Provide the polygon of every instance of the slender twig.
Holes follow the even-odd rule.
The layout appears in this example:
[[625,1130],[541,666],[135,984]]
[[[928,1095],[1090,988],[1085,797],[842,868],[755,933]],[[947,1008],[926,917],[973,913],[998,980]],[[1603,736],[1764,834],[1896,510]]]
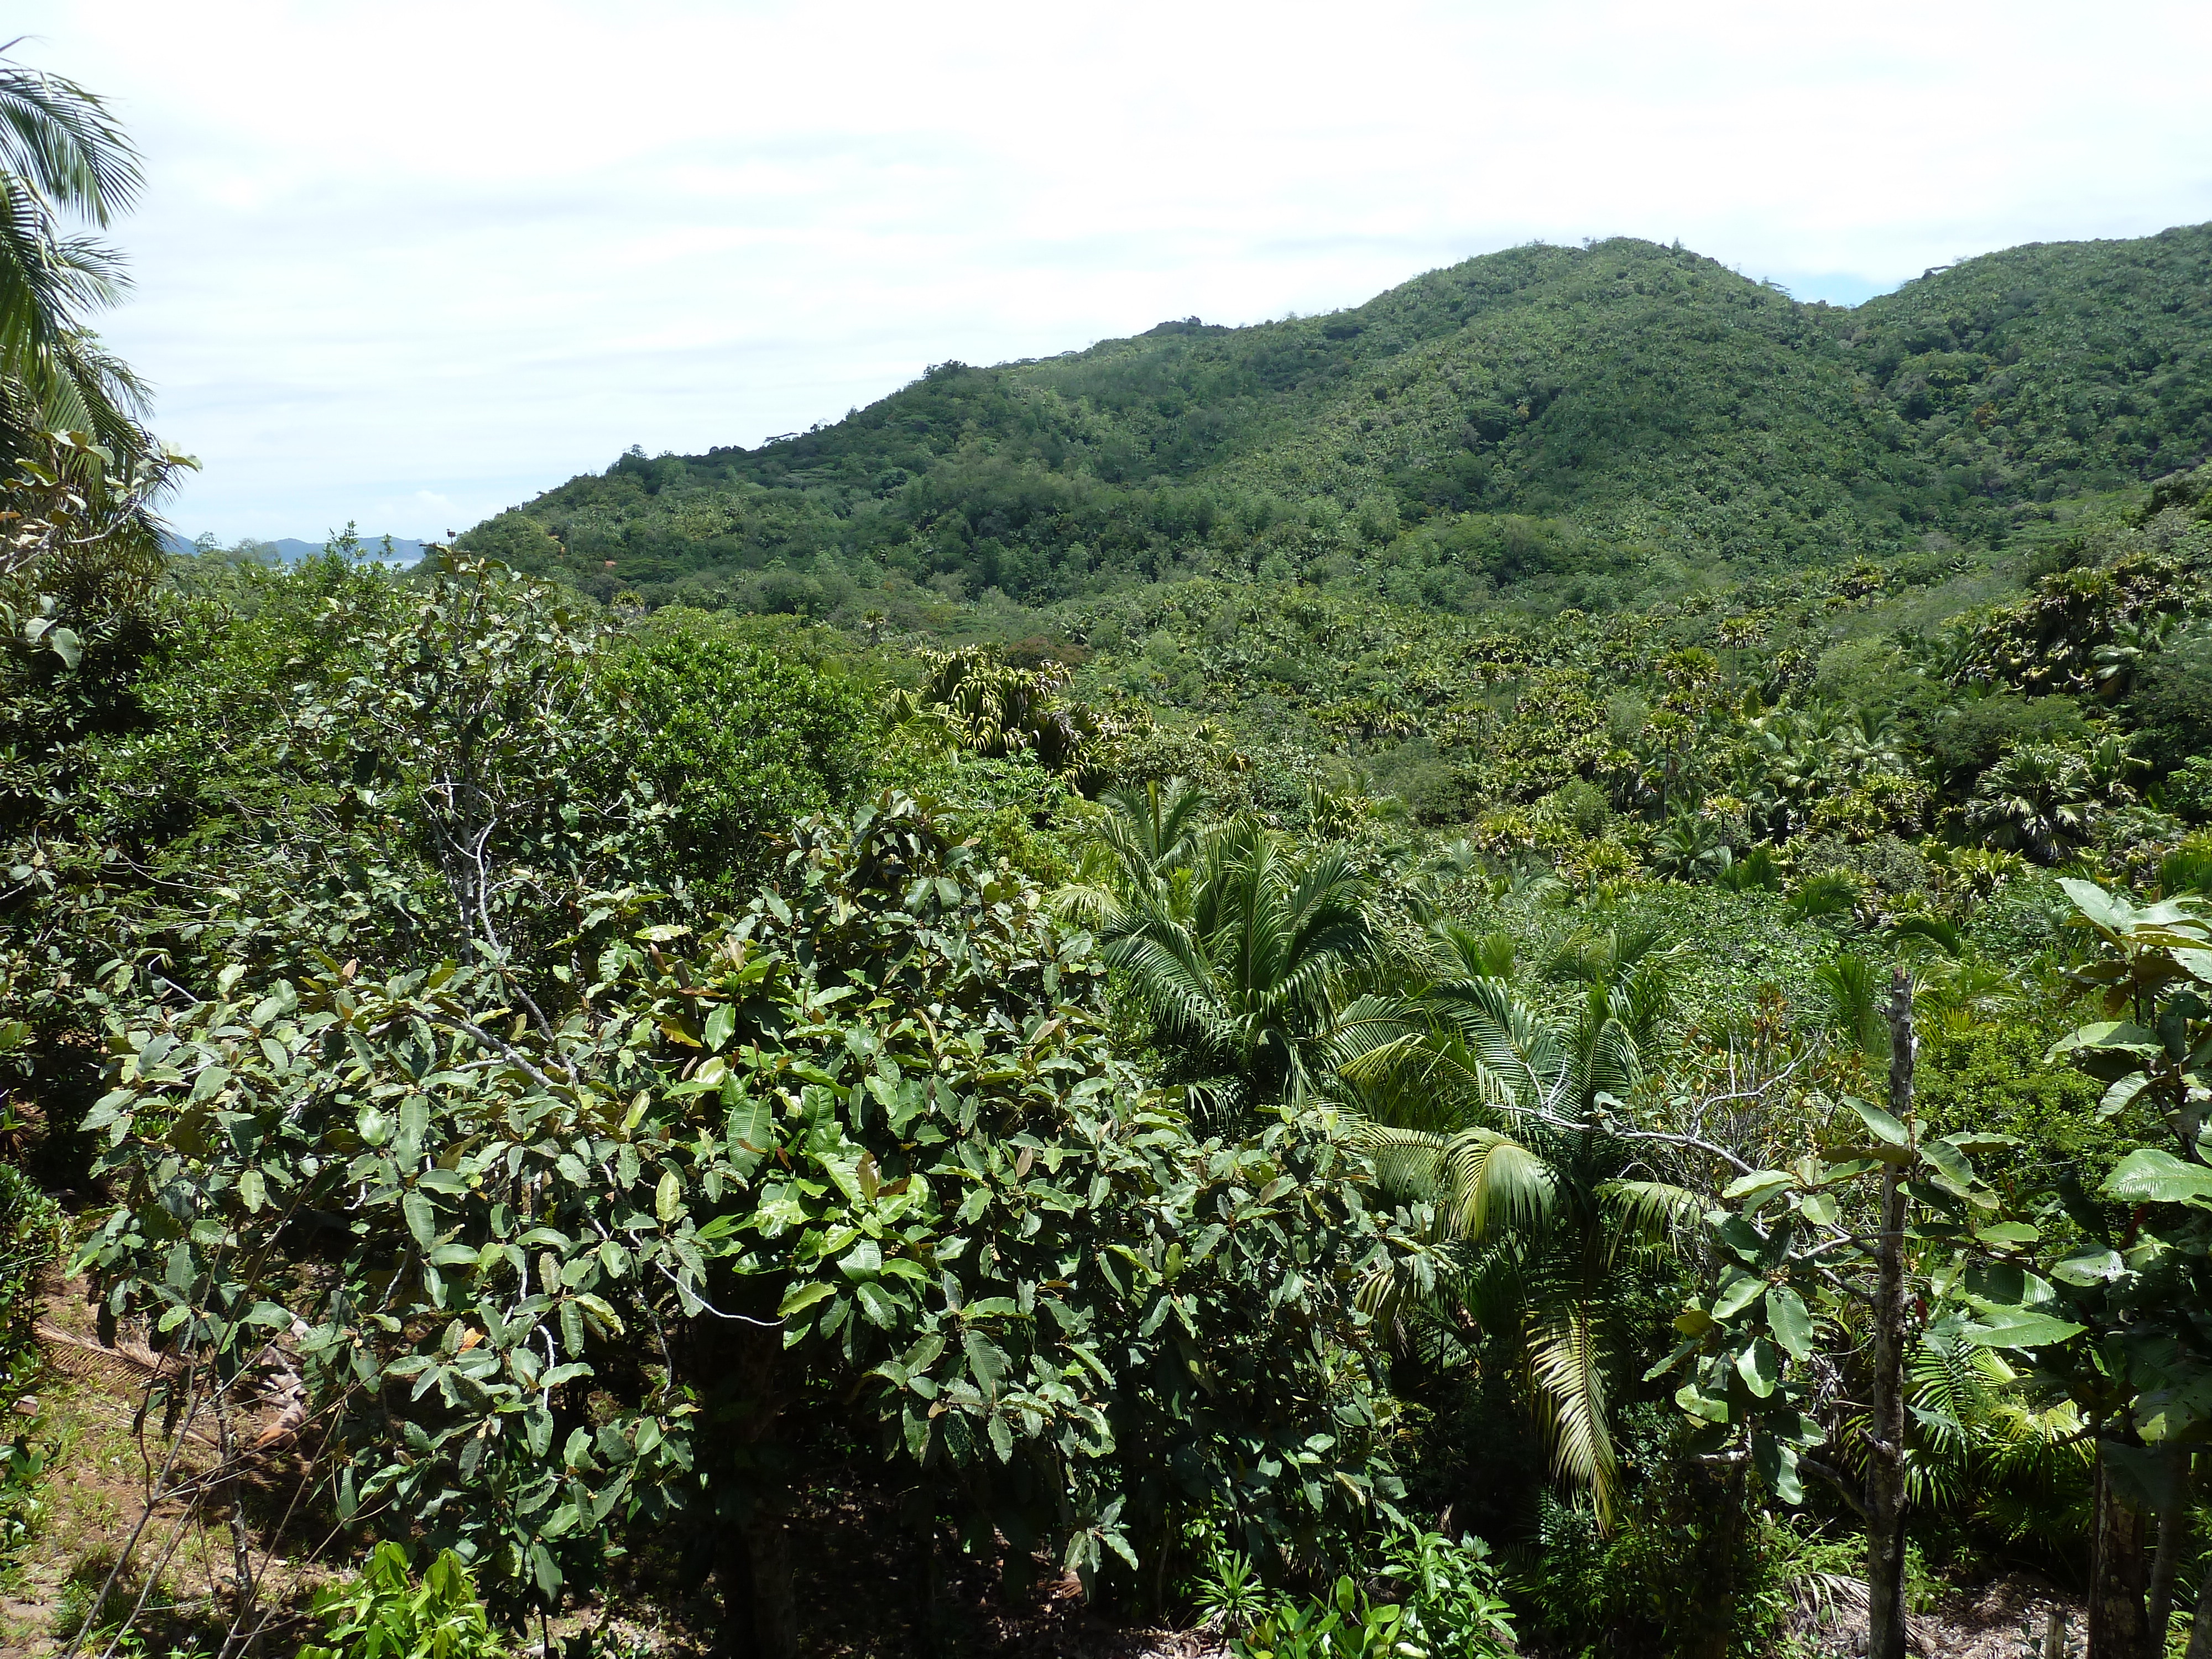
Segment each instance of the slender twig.
[[548,1092],[560,1093],[560,1086],[509,1042],[459,1013],[447,1011],[447,1017],[457,1025],[481,1042],[495,1049]]
[[680,1294],[718,1318],[736,1322],[744,1322],[761,1328],[779,1328],[785,1323],[784,1319],[763,1320],[740,1314],[726,1313],[716,1308],[695,1289],[686,1285],[667,1269],[665,1264],[656,1261],[653,1266],[678,1289]]

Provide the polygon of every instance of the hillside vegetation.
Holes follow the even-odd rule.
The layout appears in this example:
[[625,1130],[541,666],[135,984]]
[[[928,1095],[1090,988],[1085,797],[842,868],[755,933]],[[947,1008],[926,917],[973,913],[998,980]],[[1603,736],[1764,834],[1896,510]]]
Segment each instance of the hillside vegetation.
[[1184,574],[1371,578],[1396,598],[1462,611],[1495,601],[1605,606],[1644,592],[1948,542],[1997,548],[2063,514],[2066,503],[2191,465],[2212,443],[2212,226],[2133,241],[2030,246],[1962,263],[1850,311],[1799,303],[1692,252],[1620,239],[1578,249],[1533,246],[1465,261],[1339,313],[1232,330],[1182,322],[1058,357],[985,369],[951,363],[842,422],[749,450],[622,459],[471,530],[463,545],[598,592],[826,616],[890,577],[1035,605]]
[[0,1462],[0,1646],[325,1659],[881,1656],[1208,1650],[1241,1659],[1875,1656],[2060,1650],[2104,1659],[2212,1655],[2212,447],[2206,229],[1976,259],[1854,311],[1802,306],[1685,252],[1629,242],[1510,251],[1423,277],[1352,311],[1233,331],[1188,321],[1038,363],[945,367],[848,421],[750,451],[620,459],[393,569],[346,538],[290,566],[249,547],[151,559],[140,494],[123,551],[64,533],[85,501],[27,462],[4,491],[52,533],[1,574],[0,1399],[23,1401]]

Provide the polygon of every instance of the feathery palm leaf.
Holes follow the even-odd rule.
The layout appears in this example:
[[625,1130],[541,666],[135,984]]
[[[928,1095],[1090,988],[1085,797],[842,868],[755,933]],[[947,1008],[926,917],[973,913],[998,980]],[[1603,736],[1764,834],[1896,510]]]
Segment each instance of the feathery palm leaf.
[[[1317,1093],[1335,1055],[1372,1045],[1389,1012],[1372,1002],[1360,1003],[1350,1021],[1340,1020],[1338,1005],[1352,973],[1373,951],[1366,883],[1340,848],[1296,853],[1280,836],[1246,816],[1194,834],[1188,822],[1195,808],[1162,799],[1157,822],[1133,831],[1118,848],[1108,842],[1115,867],[1110,884],[1095,882],[1061,895],[1060,905],[1097,927],[1105,961],[1118,970],[1178,1061],[1199,1102],[1304,1102]],[[1178,860],[1171,876],[1151,860],[1153,849]]]
[[1571,1304],[1536,1319],[1529,1343],[1530,1370],[1540,1409],[1551,1432],[1555,1473],[1592,1492],[1601,1520],[1608,1516],[1619,1468],[1607,1422],[1604,1354],[1586,1306]]
[[132,202],[143,179],[137,154],[100,99],[75,83],[0,57],[0,402],[11,453],[21,453],[33,435],[49,430],[88,431],[127,461],[151,447],[138,422],[143,404],[141,385],[84,331],[85,316],[118,299],[125,283],[119,255],[96,239],[67,234],[63,221],[71,216],[102,226]]
[[[1609,1513],[1619,1471],[1607,1422],[1605,1329],[1624,1255],[1668,1249],[1705,1207],[1701,1195],[1656,1181],[1624,1178],[1626,1161],[1590,1111],[1633,1090],[1667,1009],[1674,954],[1647,932],[1576,933],[1549,951],[1543,978],[1578,989],[1565,1018],[1549,1018],[1500,975],[1476,971],[1442,979],[1395,1003],[1378,998],[1334,1060],[1367,1116],[1355,1129],[1386,1190],[1431,1206],[1451,1266],[1434,1270],[1436,1291],[1518,1357],[1560,1479],[1590,1490],[1601,1518]],[[1506,966],[1511,953],[1467,930],[1438,927],[1433,946],[1447,971]],[[1401,1266],[1375,1300],[1401,1308],[1413,1292]]]

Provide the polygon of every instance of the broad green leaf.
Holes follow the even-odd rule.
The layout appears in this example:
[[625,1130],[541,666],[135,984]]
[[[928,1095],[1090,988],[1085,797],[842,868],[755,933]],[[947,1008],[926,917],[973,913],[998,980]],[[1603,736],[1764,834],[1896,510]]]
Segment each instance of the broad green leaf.
[[1970,1156],[1981,1152],[2003,1150],[2026,1144],[2020,1137],[1996,1132],[1966,1131],[1941,1137],[1942,1143],[1958,1148]]
[[2106,1248],[2075,1255],[2057,1264],[2051,1269],[2053,1276],[2065,1282],[2084,1287],[2117,1279],[2126,1272],[2125,1264],[2117,1251]]
[[1804,1492],[1798,1470],[1798,1454],[1796,1447],[1763,1431],[1753,1437],[1753,1463],[1782,1502],[1793,1504],[1803,1502]]
[[1911,1137],[1905,1126],[1884,1109],[1855,1097],[1846,1097],[1844,1103],[1852,1109],[1869,1132],[1878,1140],[1894,1147],[1905,1147],[1910,1146]]
[[2124,1158],[2107,1178],[2100,1189],[2104,1195],[2117,1201],[2132,1203],[2181,1203],[2212,1207],[2212,1168],[2185,1162],[2161,1148],[2141,1148]]
[[863,1317],[870,1323],[888,1329],[895,1324],[902,1306],[901,1299],[879,1281],[862,1281],[854,1286],[854,1298]]
[[858,1280],[873,1279],[881,1273],[883,1262],[880,1247],[874,1240],[862,1238],[849,1253],[838,1261],[837,1265],[848,1279]]
[[777,1310],[779,1318],[788,1318],[810,1308],[824,1298],[836,1294],[836,1286],[825,1282],[813,1281],[793,1286],[781,1300]]
[[1984,1322],[1967,1326],[1964,1333],[1966,1341],[1983,1346],[2004,1349],[2039,1347],[2063,1342],[2081,1334],[2085,1327],[2025,1309],[1992,1310]]
[[710,1050],[719,1052],[729,1041],[735,1030],[736,1014],[734,1006],[727,1002],[717,1005],[707,1018],[703,1030],[706,1044]]
[[1756,1396],[1762,1399],[1771,1396],[1779,1380],[1779,1363],[1773,1345],[1762,1336],[1737,1352],[1735,1367],[1748,1389]]
[[1741,1312],[1765,1294],[1768,1287],[1767,1281],[1754,1275],[1739,1275],[1724,1286],[1714,1304],[1711,1312],[1713,1319],[1724,1322]]
[[434,1211],[429,1199],[418,1190],[410,1190],[402,1198],[402,1210],[408,1228],[418,1243],[427,1251],[435,1242]]
[[1978,1176],[1964,1153],[1954,1146],[1943,1141],[1923,1142],[1919,1150],[1923,1160],[1937,1172],[1942,1183],[1962,1195],[1981,1186]]
[[2116,934],[2126,933],[2137,921],[2137,913],[2132,906],[2092,882],[2069,878],[2062,879],[2058,885],[2083,916],[2100,929]]
[[987,1396],[995,1398],[999,1382],[1006,1374],[1010,1363],[1003,1350],[979,1330],[971,1328],[963,1332],[962,1343],[970,1371]]
[[1741,1202],[1747,1208],[1755,1208],[1765,1198],[1796,1184],[1796,1177],[1786,1171],[1767,1170],[1753,1171],[1739,1178],[1724,1189],[1723,1196],[1726,1200]]
[[1794,1359],[1802,1362],[1810,1357],[1814,1334],[1813,1319],[1798,1291],[1787,1285],[1778,1285],[1769,1290],[1765,1301],[1767,1322],[1778,1342]]
[[1705,1394],[1694,1383],[1686,1383],[1678,1389],[1674,1397],[1677,1406],[1687,1414],[1712,1423],[1725,1424],[1729,1420],[1729,1410],[1726,1399]]
[[2112,1081],[2100,1101],[2096,1113],[2100,1120],[2118,1116],[2154,1081],[2150,1073],[2135,1070]]
[[2110,1050],[2122,1055],[2151,1058],[2163,1052],[2155,1033],[2130,1021],[2103,1021],[2084,1025],[2060,1038],[2046,1053],[2046,1061],[2053,1061],[2078,1053]]

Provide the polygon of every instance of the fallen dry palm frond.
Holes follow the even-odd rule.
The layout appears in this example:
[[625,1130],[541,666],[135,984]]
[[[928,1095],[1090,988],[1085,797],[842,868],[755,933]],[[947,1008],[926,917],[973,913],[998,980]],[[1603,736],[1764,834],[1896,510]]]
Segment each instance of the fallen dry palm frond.
[[[183,1367],[140,1340],[125,1336],[110,1345],[83,1338],[42,1318],[33,1327],[44,1358],[55,1370],[93,1389],[94,1408],[136,1424],[158,1394],[167,1392],[185,1381]],[[232,1461],[241,1462],[293,1447],[308,1416],[306,1390],[295,1363],[276,1344],[264,1350],[244,1402]],[[185,1417],[179,1431],[192,1444],[222,1452],[222,1437],[218,1428],[191,1413]]]
[[[1839,1644],[1845,1652],[1863,1652],[1869,1600],[1869,1586],[1865,1578],[1830,1571],[1811,1570],[1796,1573],[1790,1589],[1794,1616],[1789,1620],[1792,1635],[1817,1643],[1825,1635],[1832,1650]],[[1908,1651],[1926,1657],[1940,1650],[1939,1633],[1928,1620],[1908,1613],[1905,1620]]]
[[[120,1623],[95,1638],[90,1613],[62,1652],[66,1659],[82,1650],[111,1659],[140,1620],[188,1536],[224,1522],[231,1556],[221,1589],[210,1568],[209,1607],[227,1598],[232,1607],[222,1652],[231,1656],[295,1616],[301,1576],[339,1534],[333,1529],[295,1555],[281,1553],[279,1542],[301,1516],[322,1475],[323,1436],[313,1427],[306,1386],[291,1346],[304,1327],[263,1347],[241,1370],[220,1377],[210,1366],[155,1349],[134,1329],[101,1343],[43,1317],[33,1328],[51,1370],[81,1385],[76,1409],[112,1419],[137,1438],[145,1463],[146,1491],[94,1604],[103,1608],[127,1571],[137,1572],[137,1596]],[[258,1522],[250,1516],[274,1502],[274,1514]],[[271,1583],[281,1592],[272,1599],[262,1593]]]

